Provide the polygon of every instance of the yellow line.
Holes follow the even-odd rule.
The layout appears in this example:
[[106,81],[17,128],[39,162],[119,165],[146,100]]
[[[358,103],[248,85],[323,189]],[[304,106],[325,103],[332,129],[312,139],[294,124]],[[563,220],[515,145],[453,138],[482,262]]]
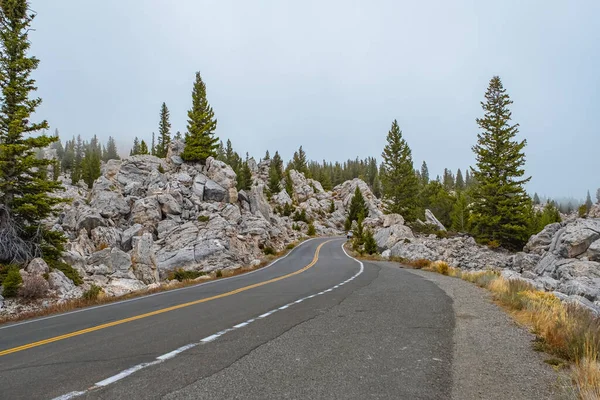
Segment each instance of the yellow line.
[[317,262],[321,248],[331,241],[327,241],[318,246],[313,259],[311,263],[299,270],[289,274],[276,278],[261,282],[218,295],[161,309],[151,312],[107,323],[81,330],[62,335],[39,341],[2,351],[0,351],[0,356],[11,354],[58,341],[77,336],[115,326],[142,319],[206,302],[226,297],[288,278],[299,274],[314,266]]

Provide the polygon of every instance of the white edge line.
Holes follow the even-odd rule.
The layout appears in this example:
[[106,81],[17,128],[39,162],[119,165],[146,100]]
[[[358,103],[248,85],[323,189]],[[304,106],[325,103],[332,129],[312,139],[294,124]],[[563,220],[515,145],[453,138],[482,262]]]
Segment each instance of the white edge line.
[[0,330],[7,329],[23,325],[61,317],[74,314],[122,304],[141,300],[152,297],[174,293],[181,291],[193,289],[202,286],[237,278],[243,277],[266,269],[272,266],[278,262],[286,258],[303,245],[319,238],[311,238],[302,242],[297,246],[284,256],[275,260],[270,264],[266,266],[243,274],[225,278],[221,278],[217,280],[206,282],[184,287],[142,296],[134,298],[96,306],[89,307],[60,314],[52,315],[40,318],[19,322],[12,324],[0,326]]
[[[297,300],[263,314],[256,318],[251,319],[245,322],[235,325],[231,328],[226,329],[203,339],[198,343],[192,343],[160,356],[154,361],[140,364],[134,366],[97,383],[92,387],[84,391],[77,391],[68,393],[59,397],[54,398],[53,400],[68,400],[85,394],[94,389],[107,386],[120,380],[138,371],[151,366],[156,365],[173,358],[179,354],[196,346],[214,341],[224,334],[234,330],[248,325],[259,318],[264,318],[274,313],[278,310],[285,309],[293,305],[317,296],[332,291],[334,288],[339,287],[339,283],[337,286],[316,294],[311,295]],[[364,264],[360,261],[348,255],[342,244],[342,249],[348,258],[352,259],[360,264],[360,270],[351,278],[347,282],[353,280],[364,272]]]

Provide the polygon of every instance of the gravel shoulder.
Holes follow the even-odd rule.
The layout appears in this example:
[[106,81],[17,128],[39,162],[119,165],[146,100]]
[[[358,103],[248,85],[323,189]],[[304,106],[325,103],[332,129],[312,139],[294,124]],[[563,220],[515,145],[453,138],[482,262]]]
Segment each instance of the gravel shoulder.
[[[459,279],[419,270],[407,270],[436,284],[452,299],[455,316],[454,340],[452,374],[452,399],[460,400],[475,399],[564,399],[565,395],[560,384],[564,378],[545,362],[551,356],[533,350],[532,342],[536,337],[527,330],[518,324],[504,311],[492,302],[489,292],[470,283]],[[389,263],[379,263],[392,267],[397,265]]]

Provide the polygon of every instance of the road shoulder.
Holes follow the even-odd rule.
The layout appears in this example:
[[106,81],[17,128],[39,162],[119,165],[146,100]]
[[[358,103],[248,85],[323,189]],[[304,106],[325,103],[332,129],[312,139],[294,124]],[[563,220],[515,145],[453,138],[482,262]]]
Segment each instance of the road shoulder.
[[[455,316],[454,347],[452,379],[452,399],[462,400],[475,399],[562,399],[559,381],[561,376],[543,361],[551,357],[533,350],[532,342],[536,337],[518,324],[499,307],[491,302],[489,292],[470,283],[454,278],[420,270],[407,270],[435,283],[452,299]],[[382,263],[390,266],[398,264]]]

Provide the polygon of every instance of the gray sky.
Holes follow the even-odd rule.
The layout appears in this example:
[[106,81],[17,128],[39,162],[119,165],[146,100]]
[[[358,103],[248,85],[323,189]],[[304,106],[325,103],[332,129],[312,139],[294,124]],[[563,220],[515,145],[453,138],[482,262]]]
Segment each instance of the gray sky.
[[32,8],[39,13],[34,23],[32,53],[42,60],[35,76],[43,102],[38,113],[66,138],[79,134],[86,139],[96,134],[104,140],[112,134],[125,153],[136,135],[149,141],[152,131],[157,131],[160,104],[165,101],[170,109],[173,131],[185,131],[194,74],[199,69],[207,86],[208,98],[218,118],[218,136],[231,139],[237,151],[261,157],[267,148],[288,159],[301,144],[311,159],[330,161],[380,155],[392,120],[397,119],[413,153],[416,168],[426,159],[432,176],[442,173],[444,167],[464,169],[475,160],[471,149],[478,131],[474,118],[482,115],[480,104],[491,76],[500,75],[513,101],[513,119],[521,125],[520,136],[527,139],[527,171],[533,178],[527,189],[547,195],[581,197],[600,186],[597,159],[600,149],[597,119],[600,106],[600,53],[598,49],[600,4],[598,0],[550,1],[468,1],[371,1],[93,0],[32,0]]

